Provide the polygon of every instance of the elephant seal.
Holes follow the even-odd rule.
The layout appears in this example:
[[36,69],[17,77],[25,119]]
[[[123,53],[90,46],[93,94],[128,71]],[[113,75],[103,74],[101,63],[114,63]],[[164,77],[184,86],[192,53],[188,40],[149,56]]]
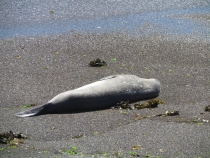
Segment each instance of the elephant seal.
[[114,75],[103,78],[96,82],[83,86],[79,88],[61,93],[56,96],[51,100],[45,104],[39,107],[26,111],[21,112],[16,114],[16,116],[23,117],[34,116],[43,114],[56,113],[65,113],[72,112],[97,110],[110,108],[111,107],[122,101],[129,101],[129,103],[133,103],[138,101],[150,99],[154,98],[158,96],[160,91],[160,82],[155,79],[146,79],[140,78],[134,75]]

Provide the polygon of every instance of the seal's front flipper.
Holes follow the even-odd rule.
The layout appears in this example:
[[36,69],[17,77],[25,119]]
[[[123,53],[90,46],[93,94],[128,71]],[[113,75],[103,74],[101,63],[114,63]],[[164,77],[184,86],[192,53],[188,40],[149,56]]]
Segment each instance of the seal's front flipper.
[[16,114],[16,116],[21,117],[26,117],[35,116],[41,114],[44,109],[44,107],[42,106],[40,107],[39,107],[26,111],[21,112]]

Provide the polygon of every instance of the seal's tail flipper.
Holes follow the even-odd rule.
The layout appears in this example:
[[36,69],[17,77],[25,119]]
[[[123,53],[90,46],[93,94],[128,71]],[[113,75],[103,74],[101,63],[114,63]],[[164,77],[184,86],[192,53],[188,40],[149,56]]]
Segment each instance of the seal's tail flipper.
[[35,116],[41,114],[44,109],[44,106],[41,106],[30,110],[21,112],[16,114],[16,116],[21,117],[26,117]]

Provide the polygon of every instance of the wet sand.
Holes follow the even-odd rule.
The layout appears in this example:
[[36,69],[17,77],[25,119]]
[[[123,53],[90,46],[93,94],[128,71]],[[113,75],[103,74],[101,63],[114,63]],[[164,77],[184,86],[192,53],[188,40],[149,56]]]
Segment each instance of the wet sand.
[[[210,43],[203,41],[195,41],[179,39],[172,37],[167,39],[165,36],[155,36],[145,39],[134,38],[125,34],[82,34],[74,33],[67,35],[63,35],[39,37],[18,38],[1,40],[0,46],[1,52],[4,52],[1,61],[1,68],[2,72],[1,79],[1,116],[1,131],[11,131],[24,133],[30,138],[14,149],[9,149],[5,146],[1,144],[1,148],[7,148],[1,152],[3,157],[11,157],[15,155],[22,157],[37,157],[41,156],[64,157],[68,155],[65,151],[74,146],[78,147],[79,153],[75,156],[92,156],[97,154],[101,157],[112,157],[118,152],[125,157],[131,156],[133,146],[139,145],[143,148],[135,151],[135,152],[144,157],[148,154],[155,156],[170,157],[209,157],[209,152],[210,122],[206,123],[192,122],[199,119],[210,120],[210,112],[204,112],[204,107],[209,105],[210,93],[210,69],[209,65],[210,53]],[[161,93],[159,97],[166,103],[154,109],[133,110],[125,111],[106,109],[108,110],[71,114],[52,114],[26,118],[18,118],[13,114],[25,110],[19,106],[29,104],[35,104],[40,105],[46,102],[59,93],[67,90],[76,88],[95,81],[105,76],[124,73],[125,74],[133,74],[145,78],[155,78],[159,79],[162,85]],[[168,111],[178,110],[181,115],[170,117],[160,117],[148,118],[135,121],[135,115],[144,116],[156,115]],[[102,68],[98,68],[88,67],[88,63],[95,58],[99,58],[106,61],[109,66]],[[73,139],[73,136],[84,135],[85,137]],[[112,61],[111,58],[116,58],[116,61]]]

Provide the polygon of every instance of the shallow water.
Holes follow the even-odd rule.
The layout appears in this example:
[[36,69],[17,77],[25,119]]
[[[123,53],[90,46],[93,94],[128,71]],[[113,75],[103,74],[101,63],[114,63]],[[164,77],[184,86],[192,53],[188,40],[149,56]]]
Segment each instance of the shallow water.
[[186,35],[191,35],[193,34],[202,38],[210,39],[210,19],[203,19],[195,20],[192,16],[202,15],[209,15],[210,11],[210,1],[185,1],[181,0],[165,1],[161,0],[149,1],[129,1],[121,0],[93,1],[89,2],[84,0],[79,1],[67,0],[62,2],[52,1],[45,1],[35,0],[31,2],[25,0],[13,1],[5,1],[0,8],[0,38],[8,38],[16,36],[39,36],[55,34],[61,34],[75,32],[89,32],[93,33],[114,32],[124,32],[138,36],[147,36],[155,34]]

